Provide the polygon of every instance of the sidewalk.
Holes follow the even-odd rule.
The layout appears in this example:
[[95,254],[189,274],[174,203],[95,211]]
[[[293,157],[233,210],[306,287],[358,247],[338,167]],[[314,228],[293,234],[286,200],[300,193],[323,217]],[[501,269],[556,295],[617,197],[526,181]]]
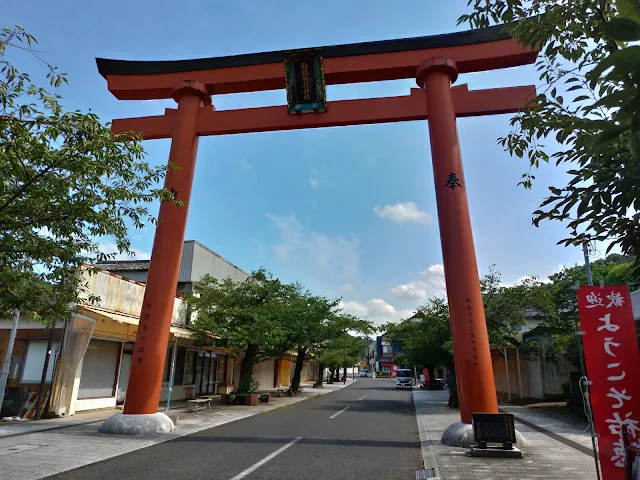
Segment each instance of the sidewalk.
[[59,473],[204,430],[299,402],[315,396],[327,394],[341,389],[354,382],[348,381],[346,385],[340,384],[325,385],[323,389],[317,389],[305,384],[302,394],[296,397],[272,397],[270,404],[262,404],[256,407],[238,406],[222,406],[213,402],[210,410],[201,410],[197,413],[187,411],[187,406],[170,410],[170,416],[179,415],[179,420],[173,433],[144,436],[128,436],[101,434],[97,430],[102,421],[118,411],[113,410],[74,415],[72,417],[4,425],[0,427],[0,480],[33,480]]
[[558,408],[536,407],[531,405],[527,406],[519,406],[506,404],[500,406],[500,410],[514,415],[515,420],[529,427],[546,434],[593,457],[593,450],[590,427],[586,419],[581,419],[569,413],[565,413],[562,409]]
[[444,446],[440,442],[441,435],[449,425],[459,420],[459,411],[447,407],[448,392],[414,390],[413,395],[425,469],[434,468],[442,480],[494,479],[507,480],[551,479],[582,480],[596,480],[594,459],[586,454],[551,437],[516,421],[516,428],[528,440],[528,446],[522,448],[523,459],[504,459],[476,458],[467,456],[467,449]]

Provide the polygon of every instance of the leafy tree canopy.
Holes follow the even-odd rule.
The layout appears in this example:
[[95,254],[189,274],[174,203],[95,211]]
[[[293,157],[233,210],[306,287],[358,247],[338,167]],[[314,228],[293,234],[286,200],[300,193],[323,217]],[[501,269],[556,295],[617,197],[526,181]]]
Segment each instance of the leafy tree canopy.
[[525,323],[527,318],[536,317],[541,321],[557,318],[557,311],[552,296],[544,284],[534,277],[525,277],[512,286],[506,286],[501,283],[501,276],[492,266],[489,271],[481,280],[481,289],[490,344],[494,347],[520,346],[521,342],[520,334],[514,327]]
[[143,160],[143,149],[138,139],[123,135],[113,135],[94,113],[65,110],[56,89],[67,82],[66,75],[44,62],[49,89],[43,88],[26,72],[20,70],[15,64],[14,55],[37,55],[33,49],[36,39],[19,26],[0,30],[0,318],[7,318],[13,308],[49,324],[66,319],[78,303],[81,287],[77,269],[85,262],[108,258],[100,250],[97,240],[108,235],[121,252],[130,252],[128,226],[142,227],[146,221],[152,221],[146,206],[154,199],[171,199],[169,192],[153,188],[165,174],[166,168],[153,168]]
[[554,162],[567,168],[570,179],[567,184],[549,188],[551,193],[533,214],[534,225],[545,219],[567,222],[569,236],[558,243],[581,244],[587,239],[610,241],[609,249],[618,245],[625,254],[640,251],[640,224],[633,215],[640,210],[640,111],[640,46],[634,43],[640,40],[640,2],[635,0],[470,0],[471,12],[459,18],[459,23],[467,23],[476,29],[503,22],[512,36],[525,45],[540,49],[541,54],[537,64],[542,86],[530,109],[517,114],[511,121],[513,131],[498,141],[511,154],[528,160],[531,169],[523,175],[521,184],[530,189],[535,178],[530,172],[542,162]]
[[221,338],[217,343],[230,348],[240,353],[249,345],[260,345],[261,351],[254,361],[280,355],[287,347],[287,333],[279,319],[284,301],[285,289],[284,284],[263,269],[252,272],[245,282],[237,282],[228,278],[220,280],[210,275],[203,277],[197,284],[195,294],[187,300],[197,315],[191,327],[203,337],[212,335]]
[[366,345],[361,338],[345,333],[328,342],[320,355],[319,360],[321,364],[330,368],[334,368],[349,367],[355,365],[359,360],[362,354],[366,349]]
[[408,368],[414,365],[431,369],[443,365],[450,365],[453,354],[448,309],[445,300],[440,298],[430,298],[426,304],[418,308],[417,312],[412,318],[396,324],[388,324],[384,327],[387,334],[392,340],[401,343],[402,351],[395,360],[396,363]]

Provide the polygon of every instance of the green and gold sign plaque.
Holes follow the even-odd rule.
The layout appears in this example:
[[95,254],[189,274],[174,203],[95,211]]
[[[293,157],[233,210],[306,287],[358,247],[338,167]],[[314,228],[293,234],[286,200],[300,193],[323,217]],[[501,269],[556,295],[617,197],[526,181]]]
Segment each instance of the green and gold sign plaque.
[[285,53],[284,65],[288,108],[289,114],[313,113],[326,111],[326,87],[324,77],[322,54],[320,49],[305,49]]

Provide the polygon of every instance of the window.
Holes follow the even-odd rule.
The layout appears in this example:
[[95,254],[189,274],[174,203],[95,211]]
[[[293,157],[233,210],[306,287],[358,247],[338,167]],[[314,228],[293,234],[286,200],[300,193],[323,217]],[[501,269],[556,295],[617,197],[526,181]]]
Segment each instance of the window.
[[191,385],[195,384],[195,376],[197,352],[193,351],[188,351],[186,354],[184,372],[184,385]]
[[[39,383],[41,380],[47,349],[48,341],[34,341],[28,343],[26,354],[24,361],[21,379],[21,383]],[[59,346],[58,342],[52,344],[51,353],[48,366],[46,381],[49,384],[52,380],[55,360]]]
[[171,370],[171,366],[173,347],[168,347],[167,352],[165,358],[164,370],[162,382],[169,382]]
[[186,352],[186,348],[178,346],[177,350],[176,363],[174,377],[174,385],[183,385],[184,374],[185,368]]

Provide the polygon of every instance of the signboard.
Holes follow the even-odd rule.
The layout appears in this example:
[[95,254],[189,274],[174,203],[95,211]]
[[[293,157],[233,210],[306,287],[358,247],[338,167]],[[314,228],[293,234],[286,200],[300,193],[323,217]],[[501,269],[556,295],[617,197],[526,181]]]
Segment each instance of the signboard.
[[598,445],[603,480],[624,480],[625,471],[624,467],[625,453],[622,430],[627,429],[631,445],[640,446],[640,385],[638,381],[640,377],[640,357],[630,296],[627,286],[610,285],[605,287],[595,286],[584,286],[579,288],[577,294],[581,329],[584,333],[583,342],[588,379],[592,382],[590,394],[596,432],[599,436]]
[[485,413],[472,413],[472,422],[474,433],[475,441],[479,443],[500,443],[505,444],[509,443],[516,444],[516,439],[513,415],[504,413],[493,414]]
[[326,87],[324,78],[323,63],[320,49],[305,49],[285,53],[284,63],[288,110],[289,114],[316,113],[326,111]]

